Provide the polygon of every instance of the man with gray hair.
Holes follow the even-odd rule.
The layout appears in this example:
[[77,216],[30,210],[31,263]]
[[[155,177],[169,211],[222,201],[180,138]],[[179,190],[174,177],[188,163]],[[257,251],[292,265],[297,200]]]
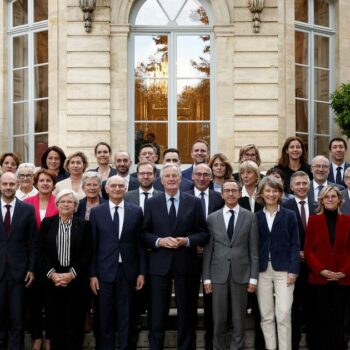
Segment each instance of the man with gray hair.
[[109,201],[92,208],[90,216],[92,227],[94,252],[90,278],[90,285],[93,292],[98,298],[98,306],[100,337],[100,348],[106,350],[115,350],[115,326],[118,319],[119,341],[119,349],[123,350],[130,349],[131,343],[131,327],[133,323],[134,291],[143,288],[146,271],[145,252],[140,243],[140,236],[142,224],[142,212],[141,208],[124,200],[126,190],[125,179],[117,174],[107,179],[106,190],[109,195]]
[[19,186],[16,192],[16,197],[21,200],[31,197],[37,194],[38,190],[34,187],[34,176],[35,168],[34,164],[30,163],[21,163],[18,167],[16,172],[19,183]]
[[198,272],[197,249],[198,244],[203,246],[209,241],[209,233],[200,200],[189,194],[180,191],[181,173],[179,167],[174,164],[165,164],[161,171],[161,179],[165,193],[151,198],[147,202],[145,208],[142,238],[147,247],[150,248],[149,272],[151,283],[151,317],[150,350],[163,349],[164,341],[165,327],[169,309],[169,303],[172,287],[174,281],[178,317],[177,330],[177,349],[183,350],[192,348],[194,344],[196,320],[197,291],[196,286],[197,281],[196,276]]
[[[330,185],[334,185],[334,183],[330,182],[327,180],[329,172],[329,161],[324,155],[318,155],[312,159],[311,164],[311,171],[313,175],[313,179],[310,185],[310,191],[309,189],[308,199],[310,203],[317,203],[320,192],[327,186]],[[342,191],[344,188],[342,185],[335,184]]]

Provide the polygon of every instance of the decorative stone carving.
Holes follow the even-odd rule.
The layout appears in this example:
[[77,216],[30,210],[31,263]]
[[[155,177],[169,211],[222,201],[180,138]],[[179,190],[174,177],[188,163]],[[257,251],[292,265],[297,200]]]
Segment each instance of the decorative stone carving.
[[264,8],[264,0],[249,0],[249,8],[251,12],[253,15],[252,22],[253,20],[253,28],[255,33],[259,33],[260,31],[261,20],[260,19],[260,14]]

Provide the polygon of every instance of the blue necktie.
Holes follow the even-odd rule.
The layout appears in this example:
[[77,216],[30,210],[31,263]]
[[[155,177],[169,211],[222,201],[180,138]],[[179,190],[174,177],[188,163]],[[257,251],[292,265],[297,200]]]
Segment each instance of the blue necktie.
[[171,229],[173,229],[175,225],[176,219],[176,212],[175,203],[174,205],[175,198],[172,197],[170,198],[171,204],[169,212],[169,218]]
[[336,172],[336,184],[342,185],[342,178],[341,173],[342,167],[337,167]]
[[119,221],[118,206],[116,206],[115,209],[113,218],[113,222],[115,230],[118,240],[119,240]]
[[230,217],[227,229],[227,234],[230,241],[231,241],[232,237],[233,237],[234,229],[234,210],[229,210],[231,214],[231,217]]

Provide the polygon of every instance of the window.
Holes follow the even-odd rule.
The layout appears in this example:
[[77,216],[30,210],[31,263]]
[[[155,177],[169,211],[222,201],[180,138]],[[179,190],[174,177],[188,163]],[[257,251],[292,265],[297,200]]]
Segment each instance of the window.
[[319,154],[328,155],[328,143],[333,132],[331,120],[332,114],[330,106],[330,93],[333,88],[333,42],[334,38],[333,9],[331,2],[324,0],[295,0],[295,65],[296,127],[297,136],[300,136],[308,147],[309,159]]
[[181,157],[182,163],[191,163],[190,148],[193,141],[198,138],[203,138],[208,142],[213,139],[211,135],[211,118],[213,107],[211,102],[212,78],[211,60],[212,54],[212,26],[206,3],[195,0],[149,0],[138,2],[131,17],[132,29],[130,44],[130,89],[130,106],[131,116],[129,149],[134,149],[136,163],[139,146],[146,142],[153,142],[159,145],[160,153],[168,147],[178,147]]
[[9,53],[9,143],[8,148],[18,154],[23,162],[33,162],[39,166],[41,154],[48,144],[48,20],[48,0],[12,0],[9,5],[9,27],[8,31]]

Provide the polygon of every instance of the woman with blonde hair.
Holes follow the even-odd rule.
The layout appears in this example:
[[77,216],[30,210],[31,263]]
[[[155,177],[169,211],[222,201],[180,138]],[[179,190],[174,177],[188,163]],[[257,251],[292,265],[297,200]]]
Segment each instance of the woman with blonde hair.
[[348,301],[350,289],[350,216],[343,215],[340,210],[343,201],[341,193],[336,185],[324,187],[319,196],[318,203],[318,215],[309,216],[304,249],[305,259],[309,269],[309,275],[310,295],[312,295],[312,318],[309,325],[308,345],[310,350],[343,350],[347,348],[344,335],[344,327],[347,308],[345,306]]
[[293,211],[280,206],[283,192],[283,187],[280,181],[272,177],[268,176],[260,181],[256,196],[257,200],[263,204],[264,208],[256,213],[258,223],[259,245],[259,281],[257,291],[257,296],[261,317],[261,326],[265,340],[266,349],[292,350],[291,333],[291,311],[293,299],[294,284],[299,273],[299,267],[300,261],[299,254],[300,248],[297,219]]
[[86,155],[82,152],[78,151],[68,156],[65,161],[64,167],[68,171],[70,175],[68,178],[61,181],[57,183],[54,193],[55,195],[59,192],[64,189],[70,189],[76,192],[78,196],[79,200],[85,197],[86,195],[82,188],[82,178],[84,173],[88,166],[88,161]]

